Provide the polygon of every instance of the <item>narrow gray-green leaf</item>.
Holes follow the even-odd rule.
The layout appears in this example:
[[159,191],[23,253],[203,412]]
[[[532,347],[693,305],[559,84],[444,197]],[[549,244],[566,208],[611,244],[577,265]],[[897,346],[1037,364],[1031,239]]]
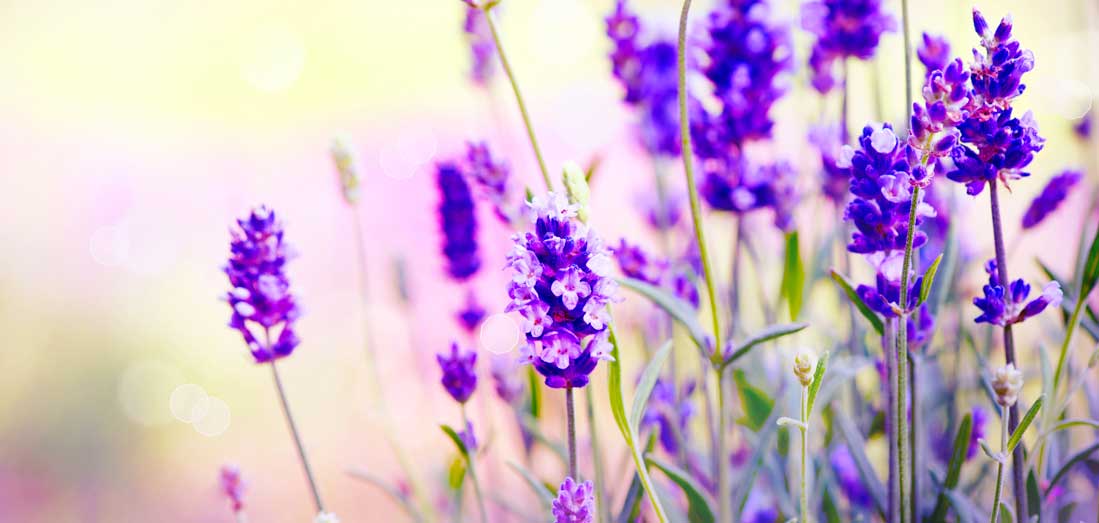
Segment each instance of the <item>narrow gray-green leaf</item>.
[[809,323],[804,322],[797,323],[773,325],[752,334],[744,340],[734,345],[725,358],[722,365],[727,366],[732,364],[739,359],[749,353],[752,349],[761,344],[772,340],[798,332],[808,327]]
[[964,495],[952,489],[947,489],[944,492],[950,502],[954,507],[958,523],[975,523],[989,519],[986,515],[981,513],[977,507]]
[[928,268],[924,275],[921,286],[919,300],[919,304],[925,303],[931,291],[934,280],[938,270],[939,265],[943,258],[941,253]]
[[942,486],[943,490],[938,496],[934,510],[929,520],[930,523],[945,523],[948,500],[945,492],[956,488],[960,477],[961,468],[964,463],[969,448],[972,429],[972,414],[966,414],[961,422],[953,444],[952,454],[948,463],[947,474]]
[[1085,300],[1099,280],[1099,228],[1097,228],[1095,235],[1091,243],[1086,260],[1084,265],[1081,283],[1081,291],[1077,299]]
[[803,300],[803,295],[805,283],[805,271],[799,248],[798,232],[794,231],[786,234],[784,271],[781,284],[781,296],[787,300],[791,320],[796,320],[799,316]]
[[627,420],[630,428],[634,432],[639,432],[639,424],[644,412],[645,407],[657,380],[660,372],[672,349],[673,344],[672,340],[668,340],[654,355],[646,367],[638,384]]
[[690,523],[714,523],[715,519],[712,500],[704,493],[704,489],[693,480],[688,473],[673,465],[655,456],[649,455],[645,459],[649,464],[658,468],[683,490],[688,502],[688,519]]
[[765,392],[749,383],[743,370],[737,368],[733,373],[733,378],[741,400],[744,416],[738,421],[755,432],[759,432],[772,412],[775,401]]
[[880,317],[861,299],[849,281],[842,275],[832,270],[832,278],[840,287],[847,297],[856,307],[859,311],[868,321],[877,333],[880,335],[884,332],[884,324]]
[[1011,454],[1020,442],[1025,432],[1032,422],[1040,410],[1046,396],[1041,395],[1034,403],[1026,413],[1019,423],[1015,430],[1011,435],[1008,442],[1006,453]]
[[822,384],[828,361],[830,356],[830,352],[825,351],[818,360],[815,369],[813,379],[809,386],[807,402],[807,411],[811,414],[819,391]]
[[511,461],[506,462],[510,468],[522,477],[525,482],[532,490],[538,499],[544,512],[548,513],[550,509],[555,496],[544,483],[537,478],[532,472],[521,466]]
[[778,431],[778,425],[774,421],[778,418],[776,409],[772,414],[773,419],[764,422],[763,430],[759,432],[758,438],[754,446],[753,454],[749,459],[746,470],[737,478],[740,486],[733,497],[734,503],[734,513],[739,514],[743,509],[751,492],[755,486],[757,476],[767,457],[773,450],[772,443]]
[[469,452],[464,442],[455,430],[448,425],[442,424],[440,427],[446,435],[450,438],[464,458],[468,459],[469,455]]
[[643,488],[639,477],[635,472],[631,481],[618,516],[614,519],[615,523],[630,523],[636,521],[640,507],[640,502],[642,498]]
[[1053,476],[1045,490],[1044,497],[1048,498],[1053,491],[1058,482],[1065,477],[1072,467],[1078,463],[1082,462],[1098,449],[1099,451],[1099,443],[1096,443],[1071,456],[1057,471]]
[[626,440],[627,444],[632,446],[632,436],[625,412],[621,381],[621,359],[616,336],[613,327],[609,326],[609,341],[612,346],[612,359],[608,362],[609,372],[608,380],[609,400],[613,417],[621,433]]
[[697,318],[697,313],[692,306],[685,301],[672,295],[663,289],[633,278],[619,278],[618,282],[623,286],[638,293],[647,298],[670,315],[686,329],[688,334],[706,359],[709,357],[708,350],[707,335]]

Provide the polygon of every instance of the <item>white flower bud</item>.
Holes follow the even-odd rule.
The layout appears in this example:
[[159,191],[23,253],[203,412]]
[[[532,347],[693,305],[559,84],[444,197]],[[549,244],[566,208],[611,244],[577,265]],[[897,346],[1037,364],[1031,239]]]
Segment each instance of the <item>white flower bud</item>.
[[1017,402],[1019,393],[1023,385],[1023,378],[1022,373],[1015,368],[1014,364],[1008,364],[1008,365],[995,370],[992,375],[991,380],[991,385],[996,395],[996,400],[998,404],[1006,408],[1014,406]]
[[811,383],[813,378],[814,366],[813,357],[808,353],[804,351],[799,351],[794,360],[793,370],[795,375],[803,387],[808,387]]

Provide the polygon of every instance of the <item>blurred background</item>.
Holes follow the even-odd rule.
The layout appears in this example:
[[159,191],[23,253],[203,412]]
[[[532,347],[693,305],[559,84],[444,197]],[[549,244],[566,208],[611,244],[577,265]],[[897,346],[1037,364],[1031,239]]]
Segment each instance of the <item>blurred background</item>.
[[[465,7],[458,0],[269,2],[119,2],[0,2],[0,273],[0,522],[231,522],[232,516],[216,485],[222,463],[237,463],[248,479],[248,514],[257,522],[306,522],[312,517],[307,489],[266,368],[253,364],[218,298],[228,287],[220,268],[228,252],[228,224],[254,204],[267,203],[280,213],[299,255],[289,270],[305,313],[298,330],[304,343],[280,366],[292,406],[331,509],[346,522],[401,520],[399,508],[379,491],[345,473],[354,466],[395,481],[400,475],[368,402],[354,246],[353,211],[364,223],[381,371],[400,439],[427,479],[443,479],[451,450],[436,424],[458,424],[458,413],[440,386],[432,355],[462,335],[452,315],[466,295],[442,276],[432,161],[462,154],[465,139],[484,138],[504,154],[522,182],[537,188],[538,175],[508,87],[500,74],[486,90],[468,81],[469,52],[461,29]],[[651,166],[636,143],[633,117],[611,75],[603,18],[613,7],[612,0],[504,0],[498,20],[552,172],[568,161],[602,160],[593,188],[594,224],[612,244],[623,234],[649,245],[632,204],[649,188]],[[1095,34],[1085,30],[1089,15],[1081,1],[978,1],[990,20],[1013,12],[1018,39],[1034,51],[1038,64],[1018,105],[1034,110],[1048,143],[1033,165],[1034,181],[1020,181],[1005,202],[1009,237],[1016,235],[1022,211],[1050,175],[1066,167],[1092,165],[1092,155],[1070,130],[1098,93]],[[885,36],[876,61],[852,65],[852,129],[873,116],[872,77],[881,75],[883,115],[896,122],[904,109],[902,43],[895,32]],[[776,152],[797,163],[810,193],[818,169],[805,135],[823,108],[802,67],[793,79],[793,93],[777,105]],[[1063,210],[1018,244],[1014,271],[1035,281],[1034,253],[1067,274],[1080,234],[1085,197],[1081,190]],[[969,3],[935,0],[912,4],[912,30],[945,33],[963,60],[974,43]],[[481,209],[485,268],[477,278],[477,293],[491,314],[503,310],[507,230]],[[356,212],[343,203],[327,148],[340,135],[358,158],[363,200]],[[991,250],[985,194],[960,204],[970,250],[983,259]],[[633,0],[648,26],[673,36],[680,4],[671,0]],[[486,482],[517,484],[502,463],[515,448],[513,428],[500,423]],[[397,296],[397,264],[404,264],[411,301],[404,305]],[[798,3],[776,0],[777,11],[797,24]],[[473,409],[482,422],[499,415],[488,398]],[[827,324],[831,290],[809,316]],[[799,28],[797,61],[804,65],[808,37]],[[697,30],[711,2],[701,0],[693,11]],[[617,442],[608,415],[602,438]],[[561,398],[547,393],[552,420]],[[715,216],[709,225],[719,231],[731,222]],[[781,237],[768,230],[763,241],[778,245]],[[980,268],[968,267],[976,290]],[[806,218],[807,235],[822,224]],[[801,214],[813,217],[811,196]],[[897,14],[900,1],[885,2]]]

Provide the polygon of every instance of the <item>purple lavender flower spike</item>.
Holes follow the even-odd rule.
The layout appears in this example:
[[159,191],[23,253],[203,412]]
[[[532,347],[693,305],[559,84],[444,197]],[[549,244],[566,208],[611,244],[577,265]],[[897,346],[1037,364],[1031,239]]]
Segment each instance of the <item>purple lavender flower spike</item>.
[[442,250],[447,262],[447,272],[454,279],[460,281],[467,280],[479,270],[481,263],[476,237],[477,222],[474,204],[469,185],[464,174],[457,164],[446,162],[437,164],[437,183],[441,197],[439,208],[439,222],[443,236]]
[[435,355],[442,372],[441,383],[454,400],[460,403],[466,403],[475,390],[477,383],[477,376],[475,371],[476,353],[472,351],[465,351],[459,348],[458,344],[452,342],[449,354],[442,353]]
[[246,484],[243,479],[239,466],[228,464],[221,468],[219,476],[220,489],[230,503],[231,508],[234,513],[240,513],[244,507],[244,493],[246,488]]
[[882,11],[882,0],[812,0],[802,4],[801,11],[802,27],[817,36],[810,55],[809,64],[812,69],[812,84],[820,93],[827,93],[835,86],[834,65],[837,60],[852,57],[864,60],[872,58],[884,32],[895,30],[896,22],[892,16]]
[[1085,141],[1090,138],[1092,130],[1092,123],[1091,112],[1090,108],[1086,114],[1080,118],[1080,119],[1073,127],[1074,131],[1079,138]]
[[841,160],[840,155],[844,153],[838,126],[821,125],[812,127],[809,134],[809,142],[819,149],[821,156],[821,190],[823,195],[838,206],[845,203],[847,198],[850,179],[849,169],[838,167],[841,162],[845,164],[849,163],[849,158]]
[[578,483],[571,477],[566,477],[560,486],[557,498],[552,502],[552,514],[554,518],[554,523],[593,523],[595,516],[595,500],[593,484],[589,481]]
[[495,45],[487,22],[484,17],[486,16],[482,9],[470,4],[467,10],[463,28],[467,36],[471,53],[471,62],[470,77],[473,83],[480,87],[486,86],[495,72]]
[[478,448],[478,441],[476,437],[472,423],[470,421],[466,421],[464,429],[458,432],[458,435],[463,444],[470,453],[476,452]]
[[659,440],[665,451],[673,455],[678,454],[681,444],[676,435],[686,435],[691,418],[696,414],[696,409],[690,397],[694,392],[696,387],[694,382],[689,380],[684,382],[680,391],[675,391],[675,386],[659,378],[654,385],[646,410],[641,421],[641,427],[656,427],[659,431]]
[[863,483],[850,451],[846,446],[837,445],[830,454],[829,460],[835,474],[841,490],[852,505],[863,509],[867,509],[873,506],[873,499],[869,490]]
[[472,292],[469,292],[467,296],[466,305],[458,312],[456,316],[460,325],[469,333],[473,333],[483,320],[486,314],[486,310],[481,306]]
[[664,273],[667,269],[667,262],[651,255],[639,246],[628,243],[626,239],[622,237],[619,244],[613,251],[614,256],[623,275],[627,277],[642,281],[651,285],[659,285],[664,277]]
[[1082,178],[1082,172],[1075,170],[1067,170],[1050,179],[1039,195],[1034,199],[1024,214],[1022,221],[1022,228],[1027,229],[1035,227],[1043,221],[1061,205],[1071,190]]
[[922,35],[922,40],[917,50],[917,56],[926,69],[926,76],[930,76],[934,71],[945,69],[951,57],[950,52],[950,46],[945,36],[939,35],[934,35],[924,32]]
[[985,269],[989,276],[989,283],[983,287],[983,296],[974,298],[973,302],[982,313],[975,319],[975,323],[987,323],[1004,326],[1021,322],[1040,313],[1051,305],[1055,307],[1061,303],[1063,295],[1060,285],[1055,281],[1047,283],[1038,297],[1026,303],[1031,287],[1022,279],[1016,279],[1006,288],[998,281],[996,260],[990,260],[985,264]]
[[511,199],[512,185],[509,166],[505,161],[494,157],[486,142],[468,142],[466,158],[469,178],[480,188],[481,195],[493,205],[497,217],[505,223],[511,222],[507,208]]
[[974,407],[972,411],[972,429],[968,448],[966,454],[966,459],[972,459],[976,454],[979,447],[979,441],[985,437],[985,431],[988,420],[988,414],[986,410],[980,407]]
[[726,162],[712,160],[704,165],[705,175],[700,188],[701,195],[713,209],[743,214],[768,207],[774,211],[774,225],[781,230],[790,230],[793,225],[793,210],[798,200],[796,185],[796,171],[788,164],[782,163],[760,166],[750,165],[743,157],[733,157]]
[[607,304],[619,300],[616,281],[609,276],[613,262],[610,252],[595,233],[576,219],[577,206],[568,203],[564,195],[549,193],[545,198],[535,198],[530,205],[534,215],[534,230],[513,235],[514,248],[508,256],[508,267],[513,271],[508,291],[511,299],[507,311],[517,311],[522,315],[526,341],[521,351],[522,360],[533,364],[550,388],[583,387],[599,360],[610,360],[610,345],[607,340]]
[[[249,215],[236,221],[237,226],[231,229],[230,255],[223,269],[232,287],[225,297],[232,309],[229,326],[240,332],[256,362],[263,363],[290,355],[299,342],[293,324],[300,315],[300,310],[290,289],[290,283],[285,273],[285,265],[292,255],[292,250],[283,240],[283,226],[273,211],[263,205],[253,209]],[[263,340],[257,339],[253,329],[264,332]],[[277,336],[273,341],[271,337],[275,332]]]

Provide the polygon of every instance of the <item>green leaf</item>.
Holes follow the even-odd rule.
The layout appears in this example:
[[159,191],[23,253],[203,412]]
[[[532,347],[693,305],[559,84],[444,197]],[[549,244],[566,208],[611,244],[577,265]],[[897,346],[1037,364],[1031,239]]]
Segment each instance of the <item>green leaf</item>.
[[540,418],[541,412],[541,389],[539,385],[539,378],[533,366],[527,366],[528,384],[530,390],[529,407],[529,412],[532,418],[536,420]]
[[1070,470],[1076,464],[1082,462],[1098,449],[1099,451],[1099,443],[1096,443],[1075,454],[1062,465],[1052,477],[1045,492],[1045,497],[1048,498],[1056,485]]
[[788,301],[790,317],[793,321],[798,318],[802,304],[805,284],[805,271],[799,248],[798,232],[794,231],[786,234],[784,270],[781,285],[781,296]]
[[807,411],[811,413],[818,393],[820,389],[830,355],[829,351],[825,351],[818,360],[815,369],[813,379],[809,387],[807,402]]
[[461,489],[466,473],[466,461],[463,457],[456,456],[452,462],[448,470],[447,483],[451,490],[456,491]]
[[825,523],[842,523],[842,519],[831,488],[825,488],[822,497],[822,509],[825,514]]
[[884,333],[884,324],[880,317],[859,297],[857,293],[848,280],[842,275],[832,270],[832,278],[864,317],[868,320],[876,332],[880,335]]
[[1028,473],[1025,487],[1027,499],[1028,517],[1033,517],[1040,514],[1041,506],[1041,496],[1033,468]]
[[611,359],[608,364],[609,372],[608,380],[609,398],[612,415],[627,444],[632,447],[632,433],[625,412],[621,381],[621,359],[617,340],[613,327],[608,326],[609,332],[608,339],[612,346]]
[[522,477],[525,482],[531,489],[539,500],[544,512],[549,512],[553,501],[555,497],[545,484],[541,481],[530,471],[514,462],[508,461],[507,463],[509,467]]
[[1041,395],[1034,403],[1026,413],[1019,423],[1009,439],[1006,451],[1007,455],[1013,453],[1015,448],[1020,442],[1026,430],[1039,412],[1044,401],[1045,396]]
[[645,458],[647,463],[658,468],[683,490],[688,502],[688,519],[690,523],[711,523],[715,522],[713,503],[704,493],[704,489],[693,480],[688,473],[673,465],[655,456],[650,455]]
[[773,408],[774,400],[765,392],[749,383],[743,369],[734,369],[733,376],[745,415],[737,421],[757,433],[763,427]]
[[755,347],[763,343],[788,335],[798,332],[808,327],[810,324],[803,322],[798,323],[774,325],[768,327],[751,335],[746,339],[734,345],[729,354],[722,363],[723,366],[728,366],[747,354]]
[[685,327],[692,340],[699,349],[704,358],[709,359],[709,345],[706,332],[698,321],[697,312],[687,302],[672,295],[665,290],[636,279],[628,278],[621,278],[617,281],[623,286],[638,293],[647,298],[670,315],[677,321]]
[[924,275],[922,282],[918,304],[924,303],[927,299],[931,291],[934,280],[940,264],[944,256],[941,253],[928,268]]
[[[743,509],[752,490],[755,486],[756,479],[767,458],[771,454],[773,441],[779,432],[777,423],[769,423],[765,421],[763,430],[759,433],[758,438],[753,446],[754,450],[752,455],[749,459],[746,470],[739,475],[737,481],[740,486],[733,497],[734,503],[734,513],[740,513]],[[777,419],[777,411],[774,415]]]
[[660,372],[672,349],[673,344],[672,340],[668,340],[656,353],[645,368],[634,395],[630,413],[627,419],[630,429],[636,434],[639,430],[639,424],[644,413],[645,407],[657,380]]
[[1072,502],[1073,503],[1068,503],[1059,509],[1057,519],[1058,523],[1071,523],[1073,514],[1078,503]]
[[1095,288],[1097,281],[1099,281],[1099,228],[1097,228],[1095,236],[1092,241],[1083,269],[1083,274],[1081,282],[1081,291],[1077,299],[1086,300],[1091,291]]
[[952,453],[948,463],[947,474],[942,486],[944,490],[938,496],[934,510],[929,520],[932,523],[945,523],[948,499],[945,492],[956,488],[960,477],[961,468],[964,463],[969,448],[972,429],[972,414],[966,414],[959,425],[958,431],[954,440]]
[[459,435],[453,428],[444,424],[439,426],[443,431],[453,442],[463,457],[468,459],[469,455],[469,451]]
[[945,489],[944,493],[954,507],[958,523],[976,523],[988,517],[981,513],[966,496],[952,489]]
[[999,519],[1000,523],[1014,523],[1014,517],[1010,508],[1002,500],[1000,503]]

